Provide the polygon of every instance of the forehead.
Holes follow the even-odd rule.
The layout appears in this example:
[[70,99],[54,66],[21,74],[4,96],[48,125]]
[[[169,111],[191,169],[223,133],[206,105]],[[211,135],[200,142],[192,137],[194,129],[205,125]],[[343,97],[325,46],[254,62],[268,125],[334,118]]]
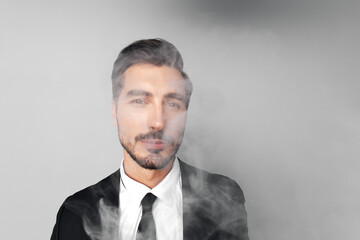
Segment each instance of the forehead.
[[136,89],[148,91],[157,94],[173,92],[183,94],[185,94],[185,81],[181,74],[177,69],[167,66],[157,66],[149,64],[137,64],[130,67],[125,71],[124,76],[124,80],[122,88],[121,94]]

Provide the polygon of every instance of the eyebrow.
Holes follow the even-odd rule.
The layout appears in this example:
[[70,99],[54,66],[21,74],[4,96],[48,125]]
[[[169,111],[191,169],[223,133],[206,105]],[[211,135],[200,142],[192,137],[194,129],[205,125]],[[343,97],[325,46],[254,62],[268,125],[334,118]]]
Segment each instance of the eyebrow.
[[[142,96],[145,97],[151,97],[154,95],[151,93],[143,90],[139,90],[135,89],[127,92],[126,97]],[[165,95],[165,98],[170,99],[176,99],[183,102],[187,102],[185,101],[185,97],[180,94],[174,93],[169,93]]]
[[140,90],[129,90],[131,91],[127,92],[126,97],[141,96],[149,97],[153,96],[152,94],[146,91]]
[[185,97],[180,94],[174,93],[169,93],[165,95],[165,98],[171,98],[176,99],[180,101],[185,102]]

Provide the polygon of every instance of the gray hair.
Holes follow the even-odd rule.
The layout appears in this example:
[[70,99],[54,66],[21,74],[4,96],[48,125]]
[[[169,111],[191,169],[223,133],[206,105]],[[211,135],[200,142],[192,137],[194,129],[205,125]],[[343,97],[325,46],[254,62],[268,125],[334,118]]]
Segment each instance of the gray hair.
[[186,73],[183,70],[183,60],[180,53],[173,44],[163,39],[156,38],[158,39],[145,39],[136,41],[124,48],[119,54],[114,64],[112,75],[112,87],[113,99],[116,104],[124,81],[123,76],[126,70],[133,65],[142,63],[155,65],[156,66],[168,66],[173,68],[179,71],[186,82],[186,106],[188,106],[192,92],[192,84]]

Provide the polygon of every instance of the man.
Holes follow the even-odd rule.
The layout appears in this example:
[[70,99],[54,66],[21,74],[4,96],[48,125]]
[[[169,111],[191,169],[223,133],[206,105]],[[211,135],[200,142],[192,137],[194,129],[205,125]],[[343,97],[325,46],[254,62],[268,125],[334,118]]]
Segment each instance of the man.
[[124,156],[119,170],[98,183],[78,192],[66,199],[59,211],[51,240],[68,240],[123,239],[127,240],[152,239],[165,240],[194,239],[235,239],[248,240],[246,212],[244,206],[244,197],[242,191],[236,182],[224,176],[209,173],[186,164],[175,156],[182,142],[190,98],[192,91],[192,84],[184,71],[182,57],[174,45],[162,39],[148,39],[134,42],[121,51],[114,65],[112,76],[113,97],[112,108],[113,118],[118,130],[119,139],[124,151]]

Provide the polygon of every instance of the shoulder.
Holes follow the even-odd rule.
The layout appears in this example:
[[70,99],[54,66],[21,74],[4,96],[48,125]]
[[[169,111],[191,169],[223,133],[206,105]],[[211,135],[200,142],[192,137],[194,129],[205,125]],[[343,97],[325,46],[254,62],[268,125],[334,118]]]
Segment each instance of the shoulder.
[[[239,185],[231,178],[218,174],[211,173],[206,171],[189,165],[180,161],[183,195],[184,219],[188,219],[183,223],[188,226],[197,225],[202,226],[206,239],[248,239],[247,220],[247,215],[244,204],[245,200],[243,192]],[[197,234],[195,231],[191,234]]]
[[219,198],[231,199],[233,201],[244,203],[245,201],[244,195],[242,190],[236,181],[226,176],[209,172],[199,168],[190,165],[180,160],[179,160],[182,177],[182,181],[185,186],[190,188],[199,194],[212,195]]
[[74,232],[78,236],[83,236],[75,239],[88,239],[89,230],[84,223],[86,223],[92,226],[98,226],[100,222],[99,205],[101,205],[108,207],[117,207],[118,201],[118,197],[117,197],[119,185],[119,171],[117,171],[95,184],[81,190],[68,197],[61,206],[58,212],[56,221],[51,238],[53,240],[67,239],[66,240],[74,239]]
[[119,182],[120,176],[119,169],[113,173],[105,178],[94,184],[79,191],[68,197],[65,201],[65,205],[78,204],[85,204],[88,206],[95,204],[101,199],[106,199],[106,201],[113,201],[115,196],[119,190]]

